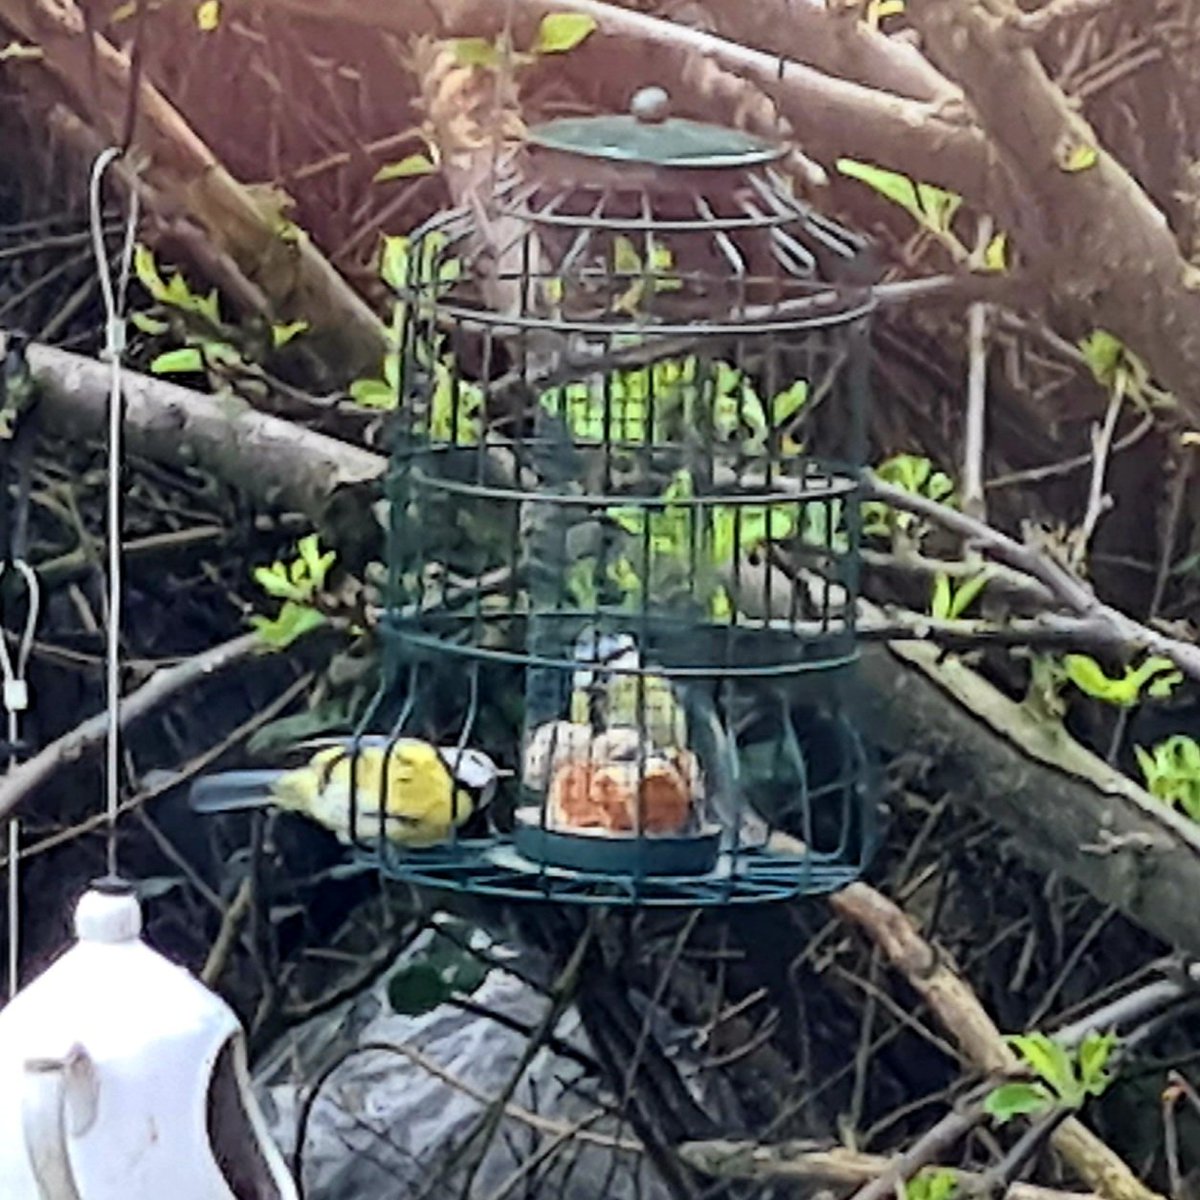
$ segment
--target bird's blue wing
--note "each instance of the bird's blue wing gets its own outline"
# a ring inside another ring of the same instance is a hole
[[[252,809],[265,806],[271,802],[273,786],[285,772],[277,769],[243,770],[216,773],[198,778],[192,785],[189,794],[189,806],[193,811],[201,813],[216,813]]]

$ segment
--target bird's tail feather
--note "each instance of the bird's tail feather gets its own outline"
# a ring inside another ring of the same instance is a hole
[[[193,783],[189,793],[189,807],[197,813],[219,813],[259,808],[271,803],[274,797],[273,789],[285,772],[281,770],[262,769],[258,770],[238,770],[212,774],[198,779]]]

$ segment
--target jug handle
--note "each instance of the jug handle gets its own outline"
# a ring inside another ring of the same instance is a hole
[[[36,1058],[25,1062],[25,1085],[22,1108],[24,1138],[30,1165],[39,1190],[40,1200],[82,1200],[72,1169],[67,1139],[69,1076],[82,1075],[83,1109],[93,1108],[95,1098],[93,1090],[95,1079],[90,1060],[81,1047],[75,1046],[64,1058]],[[91,1113],[79,1113],[80,1105],[71,1105],[72,1124],[78,1133],[89,1125]]]

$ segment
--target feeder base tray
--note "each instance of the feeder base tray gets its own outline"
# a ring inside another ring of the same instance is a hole
[[[720,847],[721,827],[709,824],[693,835],[646,835],[590,829],[569,830],[543,827],[540,808],[519,808],[515,815],[514,847],[520,855],[536,864],[590,873],[644,876],[695,876],[708,874],[716,868]]]
[[[765,850],[717,853],[712,870],[694,875],[672,874],[654,875],[615,871],[603,872],[550,865],[520,853],[513,838],[495,836],[436,849],[406,852],[387,846],[382,856],[360,848],[359,864],[379,869],[384,876],[430,890],[561,904],[662,908],[684,908],[771,903],[833,892],[860,877],[861,867],[852,863],[773,854]]]

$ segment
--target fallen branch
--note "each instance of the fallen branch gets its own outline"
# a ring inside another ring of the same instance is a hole
[[[152,377],[126,371],[124,378],[126,444],[131,453],[159,462],[200,467],[267,506],[299,511],[323,528],[336,529],[344,542],[360,540],[372,528],[369,507],[387,463],[381,456],[255,410],[243,402],[204,394]],[[30,365],[42,389],[41,416],[48,430],[75,441],[104,437],[109,385],[107,365],[44,345],[29,348]]]
[[[885,751],[926,756],[933,765],[930,787],[940,788],[993,819],[1017,839],[1022,855],[1040,869],[1062,873],[1169,944],[1200,954],[1200,930],[1177,899],[1200,887],[1200,828],[1149,795],[1126,776],[1077,743],[1059,726],[1040,721],[956,658],[943,656],[934,646],[899,641],[888,647],[866,647],[859,663],[859,718]]]
[[[813,1150],[804,1143],[757,1144],[752,1142],[711,1141],[684,1144],[679,1149],[680,1156],[696,1169],[722,1179],[753,1180],[788,1180],[827,1185],[837,1189],[851,1189],[881,1176],[892,1162],[886,1157],[859,1153],[843,1148]],[[1068,1192],[1016,1181],[1006,1193],[1007,1200],[1098,1200],[1095,1193]],[[983,1177],[979,1173],[938,1166],[938,1171],[949,1171],[965,1193],[970,1193]]]
[[[838,914],[864,931],[923,999],[973,1063],[985,1072],[1016,1072],[1020,1063],[1004,1039],[970,986],[918,932],[905,912],[872,887],[855,882],[831,897],[830,904]],[[1148,1200],[1156,1194],[1144,1186],[1113,1151],[1075,1117],[1067,1117],[1052,1133],[1050,1142],[1089,1186],[1109,1200]]]
[[[149,716],[176,695],[250,658],[267,651],[258,633],[249,633],[223,643],[170,668],[160,669],[143,685],[123,699],[121,711],[121,729],[126,729]],[[0,819],[9,816],[31,795],[50,781],[57,772],[102,748],[107,734],[107,715],[102,712],[76,726],[0,779]]]

